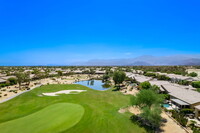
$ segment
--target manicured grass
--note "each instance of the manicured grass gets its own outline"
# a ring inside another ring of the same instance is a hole
[[[65,103],[58,103],[49,106],[37,112],[26,116],[0,124],[0,127],[1,133],[22,133],[20,132],[29,133],[39,133],[50,132],[55,133],[60,132],[66,130],[71,127],[72,127],[79,122],[82,117],[84,113],[84,108],[81,106],[77,104]]]
[[[48,85],[37,88],[29,92],[23,94],[11,100],[4,103],[0,104],[0,124],[5,122],[27,116],[40,110],[50,105],[57,103],[72,103],[81,105],[85,111],[84,115],[78,123],[72,127],[62,132],[65,133],[136,133],[147,132],[142,128],[132,123],[129,119],[131,114],[127,113],[123,114],[118,113],[118,110],[122,107],[129,105],[130,100],[130,96],[121,94],[122,93],[109,90],[105,91],[101,91],[93,90],[84,86],[79,85],[75,84],[73,85]],[[62,90],[67,90],[65,89],[72,90],[87,90],[86,92],[82,92],[78,94],[62,94],[58,96],[50,97],[52,96],[37,96],[47,92],[54,92]],[[55,122],[53,120],[48,122]],[[28,125],[32,123],[27,122]],[[3,127],[0,130],[1,131]],[[9,127],[12,128],[14,127]]]

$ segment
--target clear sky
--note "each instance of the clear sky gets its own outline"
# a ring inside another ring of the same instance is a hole
[[[86,61],[92,59],[106,59],[131,58],[143,55],[164,56],[178,54],[200,54],[200,0],[112,0],[0,0],[0,6],[0,65],[42,65],[53,64],[62,65],[69,64],[73,62]]]

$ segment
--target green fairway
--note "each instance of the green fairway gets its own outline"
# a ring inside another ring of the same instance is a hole
[[[28,133],[36,132],[43,129],[43,133],[50,132],[77,133],[137,133],[146,132],[144,129],[132,123],[129,119],[131,114],[127,113],[121,114],[117,112],[121,107],[125,107],[129,105],[130,101],[130,96],[123,94],[119,92],[109,90],[105,91],[99,91],[95,90],[76,84],[71,85],[48,85],[37,88],[21,95],[11,100],[4,103],[0,104],[0,131],[4,133],[12,133],[11,130],[17,133],[19,129],[24,130],[20,133],[25,133],[27,132],[22,132],[30,129],[27,128],[32,128],[34,131]],[[77,94],[61,94],[58,96],[41,96],[42,93],[61,91],[62,90],[88,90]],[[71,108],[72,113],[68,110],[63,109],[61,106],[69,106],[65,108]],[[44,118],[49,116],[48,120]],[[10,127],[9,132],[7,128],[7,127]],[[74,103],[72,104],[65,104],[67,103]],[[43,118],[39,118],[40,115]],[[56,120],[55,117],[59,117]],[[36,127],[30,127],[33,125]],[[68,117],[70,113],[70,118]],[[42,119],[42,121],[37,119]],[[55,107],[52,106],[59,106]],[[37,117],[33,116],[36,115]]]
[[[58,132],[63,131],[73,126],[80,121],[84,113],[84,108],[81,106],[76,104],[64,103],[57,103],[59,104],[54,104],[47,107],[37,112],[27,116],[17,119],[13,120],[0,124],[1,133],[23,133],[21,132],[28,133],[39,133],[50,132],[54,133]]]

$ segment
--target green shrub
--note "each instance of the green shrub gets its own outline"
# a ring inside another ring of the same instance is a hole
[[[193,109],[185,108],[181,110],[180,113],[185,114],[183,115],[188,114],[189,114],[193,113]]]
[[[140,86],[139,84],[140,89],[150,89],[151,88],[151,84],[147,81],[140,83]]]
[[[200,81],[194,81],[193,83],[192,81],[192,86],[196,88],[200,88]]]
[[[200,133],[200,128],[198,127],[194,127],[193,129],[193,133]]]
[[[184,115],[179,113],[175,111],[172,112],[172,117],[179,122],[182,126],[186,127],[187,123],[188,123],[188,119],[184,117]]]
[[[170,99],[170,95],[168,94],[162,94],[165,100],[169,100]]]
[[[143,75],[150,77],[155,77],[158,76],[154,73],[146,73]]]
[[[17,79],[15,78],[9,78],[8,80],[10,84],[10,85],[14,85],[17,84]]]
[[[186,80],[182,80],[178,82],[178,84],[183,85],[190,85],[191,83],[191,82]]]
[[[195,77],[199,76],[198,75],[197,73],[193,72],[192,72],[188,74],[188,76]]]
[[[157,78],[159,80],[170,80],[170,78],[168,76],[164,75],[158,75]]]

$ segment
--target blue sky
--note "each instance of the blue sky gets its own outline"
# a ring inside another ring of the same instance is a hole
[[[24,0],[0,0],[0,44],[1,48],[0,57],[0,65],[46,65],[50,64],[63,65],[71,64],[74,62],[86,61],[92,59],[107,59],[128,58],[132,58],[143,55],[164,56],[180,54],[200,54],[200,1],[198,0],[148,0],[34,0],[30,1]]]

